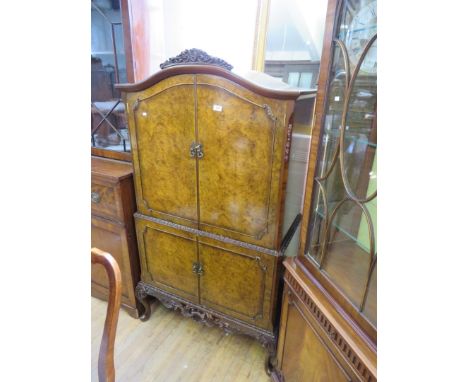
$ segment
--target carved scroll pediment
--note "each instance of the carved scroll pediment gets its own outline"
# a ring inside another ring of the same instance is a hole
[[[170,58],[160,65],[161,69],[177,65],[190,65],[195,64],[214,65],[219,66],[228,70],[232,70],[233,66],[221,59],[216,57],[211,56],[205,52],[199,49],[193,48],[185,50],[178,55],[174,57]]]

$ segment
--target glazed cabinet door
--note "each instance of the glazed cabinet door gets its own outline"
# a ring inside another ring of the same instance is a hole
[[[198,142],[203,146],[203,157],[199,159],[200,228],[209,231],[240,240],[271,247],[274,218],[276,209],[275,198],[278,193],[279,176],[281,161],[282,141],[284,128],[283,122],[275,119],[274,113],[279,114],[284,112],[274,101],[257,95],[241,87],[228,86],[227,81],[212,77],[199,75],[197,81]]]
[[[316,115],[322,114],[321,118],[317,117],[313,133],[317,139],[318,145],[311,148],[307,193],[305,197],[301,260],[340,304],[372,339],[376,342],[377,318],[376,304],[377,272],[377,129],[377,0],[354,1],[344,0],[341,5],[330,50],[330,69],[324,74],[321,86],[324,97]]]
[[[182,224],[195,226],[198,219],[197,212],[197,192],[196,163],[191,148],[195,141],[195,95],[192,75],[182,75],[164,80],[144,91],[128,95],[127,106],[130,117],[130,129],[133,148],[132,152],[135,169],[135,183],[139,211],[147,215]]]
[[[159,225],[149,221],[138,218],[136,218],[142,275],[142,281],[150,283],[164,290],[181,296],[193,302],[198,303],[198,276],[194,269],[194,265],[197,264],[197,245],[196,238],[186,232]]]
[[[202,272],[200,276],[200,304],[216,310],[228,314],[266,329],[271,329],[269,322],[269,297],[271,293],[271,275],[274,265],[273,258],[248,255],[232,250],[223,249],[216,246],[199,243],[199,255]]]

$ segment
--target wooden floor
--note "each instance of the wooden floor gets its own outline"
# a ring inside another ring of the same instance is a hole
[[[129,316],[124,310],[120,311],[115,348],[116,382],[142,382],[147,381],[170,382],[174,381],[207,382],[234,382],[248,381],[263,382],[271,381],[264,370],[266,352],[258,342],[244,336],[234,335],[226,336],[220,328],[209,328],[171,311],[160,305],[155,305],[150,320],[142,322]],[[92,298],[92,381],[97,382],[97,360],[107,304],[106,302]]]

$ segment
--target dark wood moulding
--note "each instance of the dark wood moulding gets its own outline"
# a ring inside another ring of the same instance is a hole
[[[315,92],[316,91],[288,90],[280,90],[263,87],[229,71],[218,66],[210,65],[192,64],[194,65],[178,65],[167,68],[157,72],[146,79],[140,82],[129,84],[116,84],[114,88],[127,92],[135,92],[144,90],[165,79],[174,75],[191,74],[204,74],[220,76],[246,88],[263,96],[278,99],[297,99],[301,95]]]

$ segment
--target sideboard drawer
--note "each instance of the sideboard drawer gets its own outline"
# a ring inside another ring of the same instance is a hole
[[[91,197],[92,213],[96,215],[112,219],[121,220],[122,216],[116,193],[118,185],[113,185],[108,183],[97,181],[93,178],[91,188]]]

